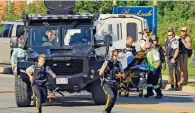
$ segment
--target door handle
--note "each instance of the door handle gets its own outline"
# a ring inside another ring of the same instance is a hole
[[[9,42],[6,42],[6,44],[9,44]]]

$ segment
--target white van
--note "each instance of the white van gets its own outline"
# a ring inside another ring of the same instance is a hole
[[[135,46],[137,51],[140,51],[141,49],[139,41],[143,38],[144,34],[144,29],[148,29],[148,23],[146,19],[134,15],[114,14],[100,14],[100,18],[94,24],[94,25],[96,28],[97,33],[96,33],[95,37],[97,41],[99,40],[103,40],[103,35],[108,34],[109,34],[112,36],[113,40],[113,47],[117,49],[125,49],[126,47],[126,40],[128,36],[132,36],[135,42],[134,45]],[[126,61],[126,53],[119,53],[119,59],[122,63],[124,68],[125,67],[127,66]],[[100,55],[103,55],[105,52],[105,48],[103,47],[99,47],[101,48],[96,49],[96,53]]]
[[[13,37],[19,37],[23,32],[24,34],[24,25],[22,20],[18,20],[16,21],[7,21],[0,24],[0,30],[1,28],[0,37],[0,64],[10,64],[10,60],[12,51],[12,48],[10,46],[10,38]]]

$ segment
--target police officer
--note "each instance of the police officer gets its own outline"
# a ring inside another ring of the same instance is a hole
[[[133,38],[130,36],[128,36],[126,42],[126,49],[128,54],[129,52],[129,56],[131,53],[134,57],[136,54],[136,50],[134,45],[133,47]]]
[[[103,87],[104,91],[107,96],[107,101],[105,106],[104,113],[110,113],[112,109],[113,108],[117,98],[118,89],[119,87],[119,81],[121,77],[124,77],[123,70],[121,62],[117,60],[118,55],[118,51],[114,50],[113,49],[111,59],[107,61],[107,59],[104,63],[100,69],[99,72],[100,77],[104,79],[102,80],[103,84]]]
[[[56,76],[50,68],[51,67],[45,66],[44,67],[45,61],[46,56],[42,54],[41,53],[38,57],[38,63],[35,63],[37,64],[31,66],[26,69],[26,72],[30,79],[32,86],[33,92],[36,98],[36,109],[37,113],[42,113],[42,102],[43,104],[46,100],[47,96],[47,89],[46,84],[48,80],[47,75],[48,74],[49,74],[54,78],[56,78]]]
[[[179,40],[179,49],[178,64],[179,67],[180,81],[177,83],[182,86],[182,85],[186,85],[188,82],[188,71],[187,67],[188,59],[189,56],[188,55],[189,49],[191,49],[191,39],[188,34],[188,30],[187,27],[182,27],[181,32],[181,36]]]
[[[152,45],[148,42],[146,42],[145,47],[147,51],[146,57],[147,59],[147,63],[149,71],[147,79],[147,94],[144,95],[145,98],[147,98],[154,95],[153,90],[154,89],[157,95],[155,98],[157,99],[162,98],[163,94],[162,95],[161,89],[159,84],[160,74],[161,74],[160,69],[161,62],[160,61],[160,55],[158,51],[156,49],[152,48]]]
[[[145,51],[146,49],[145,48],[145,44],[146,42],[150,42],[151,44],[151,30],[147,29],[144,29],[144,35],[143,39],[142,39],[138,42],[140,42],[141,49]]]
[[[11,63],[13,72],[15,72],[15,70],[17,66],[17,58],[21,57],[25,57],[25,51],[23,50],[25,41],[24,36],[25,35],[21,35],[19,39],[19,41],[18,48],[14,48],[13,51],[11,58]]]
[[[159,67],[160,75],[159,79],[160,77],[160,81],[162,81],[162,72],[161,74],[162,67],[162,63],[166,62],[165,61],[165,52],[162,47],[162,46],[158,44],[158,40],[159,38],[155,35],[153,35],[151,39],[152,40],[152,44],[153,48],[157,50],[158,51],[160,55],[160,59],[161,63]]]
[[[168,64],[169,70],[169,74],[170,78],[171,88],[168,89],[170,90],[178,90],[177,77],[176,66],[177,68],[177,59],[179,52],[179,43],[177,39],[176,39],[173,31],[169,31],[168,34],[168,38],[165,43],[166,45],[166,57]]]

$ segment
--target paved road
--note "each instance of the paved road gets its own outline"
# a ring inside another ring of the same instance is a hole
[[[164,99],[157,100],[152,97],[147,99],[143,98],[139,98],[136,93],[131,93],[129,98],[124,97],[120,97],[118,98],[116,106],[114,108],[112,113],[166,113],[195,113],[195,94],[185,94],[181,92],[171,92],[163,91],[164,95]],[[83,92],[80,94],[65,94],[66,96],[65,98],[59,97],[53,100],[53,101],[54,102],[49,105],[45,105],[43,109],[44,113],[55,113],[53,112],[60,113],[102,113],[104,106],[95,106],[92,99],[88,92]],[[14,91],[14,80],[13,76],[9,75],[0,75],[0,113],[35,113],[35,109],[32,105],[32,107],[18,108],[15,103],[15,99],[13,91]]]

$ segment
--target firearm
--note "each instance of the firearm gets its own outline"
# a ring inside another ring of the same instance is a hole
[[[109,48],[110,47],[112,46],[112,36],[110,35],[105,35],[104,38],[104,44],[106,47],[105,60],[107,61],[108,60]]]

